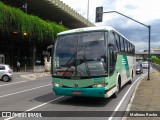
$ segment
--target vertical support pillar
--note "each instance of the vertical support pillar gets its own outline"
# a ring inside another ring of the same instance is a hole
[[[35,71],[35,62],[36,54],[35,56],[36,50],[35,40],[34,42],[33,40],[33,74]]]
[[[13,39],[12,37],[12,46],[11,44],[12,48],[11,46],[12,51],[11,56],[12,56],[11,61],[11,65],[13,69],[14,66],[14,60],[13,56],[14,52],[14,50],[13,46],[14,48]]]
[[[27,59],[26,61],[26,55],[25,58],[25,72],[27,69],[26,63]]]

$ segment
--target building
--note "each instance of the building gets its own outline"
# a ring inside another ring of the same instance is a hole
[[[160,47],[156,48],[155,49],[154,47],[153,52],[158,53],[160,53]]]
[[[23,31],[22,29],[18,30],[17,31],[17,26],[13,26],[13,27],[9,29],[9,31],[5,29],[0,27],[0,62],[2,62],[11,65],[14,69],[16,66],[16,61],[19,61],[21,64],[21,69],[26,70],[33,70],[34,66],[44,65],[44,58],[46,51],[47,46],[54,44],[55,36],[56,38],[55,33],[52,34],[54,34],[53,38],[49,38],[45,37],[40,37],[45,31],[42,32],[40,30],[40,34],[37,34],[37,32],[31,34],[35,34],[34,36],[30,36],[31,33]],[[19,0],[13,0],[15,1],[9,0],[2,0],[2,2],[8,6],[9,5],[16,7],[20,9],[25,12],[22,14],[31,14],[39,17],[45,20],[49,20],[54,22],[58,25],[61,24],[70,29],[74,28],[81,27],[93,26],[93,24],[89,21],[76,12],[65,4],[59,0],[54,0],[50,1],[46,0],[38,0],[40,1],[32,0],[23,0],[25,1]],[[13,21],[12,25],[18,21]],[[37,19],[37,22],[42,21],[39,19]],[[0,8],[0,12],[4,10]],[[50,33],[52,31],[47,31],[46,32]],[[26,28],[29,27],[29,24],[25,24],[28,25]]]

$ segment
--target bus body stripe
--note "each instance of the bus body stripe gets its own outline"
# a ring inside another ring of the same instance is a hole
[[[123,59],[125,60],[125,64],[123,65],[125,65],[126,75],[128,77],[130,77],[129,68],[128,60],[126,55],[123,55]]]

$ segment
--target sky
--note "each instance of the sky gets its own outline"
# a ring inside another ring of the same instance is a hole
[[[151,49],[155,48],[160,47],[160,12],[159,14],[160,8],[160,1],[158,0],[89,0],[89,20],[94,24],[97,26],[111,26],[114,28],[126,37],[133,43],[134,43],[136,47],[136,51],[142,52],[143,50],[147,50],[148,48],[148,28],[125,17],[116,13],[109,13],[103,14],[103,22],[97,23],[95,23],[95,15],[96,7],[103,7],[103,12],[112,11],[117,11],[134,19],[146,25],[151,25]],[[61,0],[83,16],[83,17],[87,18],[88,2],[88,0]]]

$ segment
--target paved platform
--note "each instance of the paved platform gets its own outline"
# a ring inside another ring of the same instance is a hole
[[[13,72],[13,76],[14,75],[30,80],[32,80],[44,77],[51,77],[51,76],[50,72],[39,72],[35,73],[31,72]]]
[[[160,114],[160,72],[156,71],[157,70],[152,70],[151,74],[150,75],[150,80],[147,80],[147,76],[142,80],[141,80],[134,93],[131,100],[130,104],[128,106],[127,111],[131,111],[130,112],[134,111],[134,117],[126,117],[122,119],[125,120],[160,120],[160,116],[159,117],[157,117],[156,116],[156,112],[157,112],[159,116]],[[154,117],[148,117],[148,113],[155,113],[155,116],[154,114],[150,114],[152,115],[156,117]],[[143,115],[146,117],[141,117],[139,116]]]

